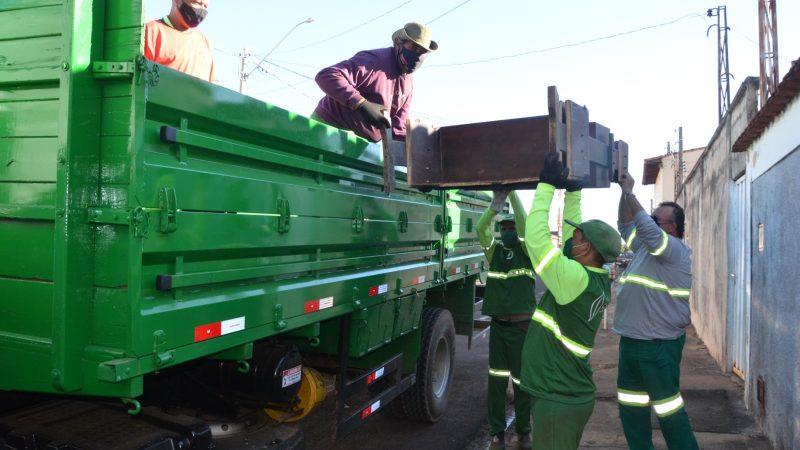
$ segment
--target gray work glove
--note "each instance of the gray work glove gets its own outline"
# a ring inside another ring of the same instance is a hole
[[[499,190],[494,192],[493,200],[489,208],[496,213],[502,212],[505,206],[506,200],[511,192],[510,190]]]
[[[373,126],[380,128],[390,128],[391,124],[388,118],[384,115],[384,111],[388,108],[382,105],[368,101],[364,101],[356,110],[362,115],[366,122]]]

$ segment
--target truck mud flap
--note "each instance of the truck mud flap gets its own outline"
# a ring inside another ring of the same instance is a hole
[[[340,318],[339,353],[339,371],[337,379],[337,438],[342,437],[358,427],[374,414],[413,385],[416,377],[415,373],[402,377],[402,353],[397,354],[376,367],[352,379],[348,379],[347,371],[349,348],[350,315],[346,315]],[[366,391],[371,394],[369,400],[360,404],[355,410],[347,407],[347,400],[355,397],[362,396]],[[370,389],[374,385],[384,387],[377,395]]]

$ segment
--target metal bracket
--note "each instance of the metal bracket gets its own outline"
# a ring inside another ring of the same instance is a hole
[[[473,229],[473,220],[470,216],[469,218],[466,218],[465,223],[466,232],[471,233]]]
[[[278,219],[278,233],[287,233],[290,229],[290,222],[291,216],[290,205],[288,200],[284,198],[279,198],[277,208],[279,216]]]
[[[408,215],[406,211],[401,211],[398,218],[398,228],[400,233],[406,233],[408,229],[409,220]]]
[[[129,61],[116,62],[104,61],[95,61],[92,66],[92,70],[94,78],[99,79],[132,79],[136,69],[136,63]]]
[[[286,328],[287,324],[285,320],[283,320],[283,308],[282,304],[276,304],[274,307],[275,329],[280,330]]]
[[[126,225],[130,224],[131,217],[128,211],[123,209],[103,208],[89,208],[87,211],[87,221],[90,223],[103,224]]]
[[[154,363],[156,367],[160,367],[166,365],[174,359],[174,352],[170,350],[166,351],[161,351],[166,345],[166,333],[162,330],[156,330],[153,334],[153,353]]]
[[[434,227],[436,232],[443,233],[444,231],[444,223],[443,219],[441,215],[436,215],[434,222]]]
[[[362,208],[357,206],[354,210],[353,214],[352,223],[352,227],[353,231],[359,233],[364,230],[365,216],[364,212]]]
[[[170,187],[162,187],[159,191],[159,206],[160,210],[159,231],[162,233],[171,233],[177,230],[177,199],[175,189]]]
[[[447,215],[445,219],[445,224],[444,224],[446,232],[452,232],[453,226],[452,220],[451,216]]]

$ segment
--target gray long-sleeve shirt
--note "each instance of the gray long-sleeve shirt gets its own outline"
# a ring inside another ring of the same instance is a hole
[[[682,240],[667,234],[658,226],[646,212],[640,211],[631,223],[619,224],[619,230],[628,247],[634,252],[634,258],[618,281],[617,300],[613,331],[628,338],[647,340],[662,339],[675,339],[684,334],[686,328],[691,322],[689,300],[691,285],[691,250]]]

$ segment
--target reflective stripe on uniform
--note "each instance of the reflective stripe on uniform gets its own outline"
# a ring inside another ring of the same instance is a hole
[[[518,379],[512,376],[510,377],[513,383],[517,385],[520,385],[521,381]]]
[[[659,246],[659,247],[654,250],[650,251],[650,254],[654,256],[659,256],[663,254],[667,248],[669,240],[668,238],[668,234],[664,231],[662,229],[662,242]]]
[[[626,242],[626,246],[628,249],[632,249],[633,242],[636,236],[636,229],[634,228],[631,233],[627,241]]]
[[[535,279],[534,273],[531,269],[513,269],[507,272],[503,272],[489,271],[487,275],[488,278],[501,279],[507,279],[522,276],[527,276],[533,279]]]
[[[618,282],[623,285],[627,283],[636,284],[648,288],[663,292],[668,292],[671,296],[679,298],[689,298],[692,289],[676,288],[669,288],[666,284],[643,275],[633,274],[626,274],[619,278]]]
[[[509,377],[511,374],[509,370],[494,369],[490,367],[489,370],[489,374],[490,376],[503,377]]]
[[[561,250],[554,246],[545,256],[536,267],[535,270],[536,273],[539,274],[546,268],[551,261]]]
[[[540,323],[545,328],[551,331],[562,344],[575,355],[582,358],[587,357],[593,349],[584,346],[568,338],[562,334],[559,326],[552,317],[541,310],[537,309],[534,313],[532,319]]]
[[[634,391],[622,389],[618,389],[618,402],[625,405],[632,406],[645,407],[650,404],[650,398],[647,392],[641,391]]]
[[[676,412],[681,409],[684,405],[684,403],[681,395],[679,393],[675,395],[666,399],[661,400],[657,401],[653,401],[653,408],[659,417],[664,417],[672,414]]]

